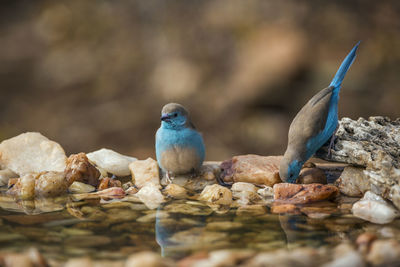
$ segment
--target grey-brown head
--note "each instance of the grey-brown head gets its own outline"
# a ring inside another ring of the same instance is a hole
[[[162,110],[161,115],[162,126],[175,129],[186,127],[192,127],[192,126],[189,113],[184,106],[181,105],[176,103],[170,103],[166,105],[165,105]]]

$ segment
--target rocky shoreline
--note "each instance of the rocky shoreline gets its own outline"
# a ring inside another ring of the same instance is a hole
[[[152,212],[149,221],[167,217],[169,212],[196,214],[196,205],[206,206],[208,210],[202,217],[212,213],[225,214],[235,210],[237,216],[291,216],[301,215],[310,220],[322,221],[337,218],[350,218],[380,225],[398,224],[400,201],[400,164],[398,160],[400,153],[400,122],[381,117],[372,117],[368,120],[360,118],[357,122],[347,118],[341,119],[332,155],[328,157],[324,146],[316,155],[321,158],[335,163],[328,163],[313,159],[303,167],[297,184],[281,183],[278,170],[281,156],[240,155],[223,162],[205,162],[197,177],[181,176],[174,177],[173,182],[168,184],[155,159],[139,160],[105,148],[89,153],[74,154],[67,156],[61,146],[38,133],[25,133],[0,143],[0,182],[4,189],[0,205],[5,210],[34,214],[64,210],[71,216],[79,220],[99,220],[99,211],[80,208],[94,201],[100,207],[114,203],[129,204],[131,208],[142,205],[142,210]],[[215,250],[195,253],[178,261],[162,258],[153,252],[137,252],[126,261],[115,261],[113,266],[136,266],[143,261],[159,266],[266,266],[265,262],[290,266],[341,266],[341,262],[349,262],[354,266],[393,264],[400,264],[400,245],[397,235],[382,235],[368,229],[357,233],[356,241],[336,245],[332,253],[323,248],[301,247],[290,251],[278,250],[271,252],[239,250]],[[18,257],[35,266],[47,266],[37,263],[40,253],[36,251],[23,254],[3,253],[0,258],[4,263]],[[78,266],[83,263],[96,264],[90,258],[69,261],[66,266]],[[235,229],[235,224],[225,222],[218,227]],[[160,211],[160,207],[169,207],[164,216]],[[116,215],[113,221],[118,222],[120,217]],[[183,201],[179,206],[175,201]]]

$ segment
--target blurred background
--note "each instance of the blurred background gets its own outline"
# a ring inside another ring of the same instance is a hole
[[[160,123],[160,109],[168,102],[180,102],[191,111],[194,123],[203,134],[206,143],[208,160],[223,160],[236,154],[253,153],[264,155],[282,154],[286,147],[288,127],[295,114],[315,93],[328,86],[342,60],[358,40],[362,40],[357,58],[344,81],[339,106],[339,116],[356,119],[361,116],[381,115],[393,118],[400,117],[400,1],[310,1],[294,0],[272,1],[257,0],[205,1],[167,1],[157,0],[135,1],[52,1],[48,0],[24,1],[4,0],[0,9],[0,140],[6,139],[26,131],[37,131],[61,144],[67,153],[88,152],[104,147],[139,158],[154,157],[154,135]]]

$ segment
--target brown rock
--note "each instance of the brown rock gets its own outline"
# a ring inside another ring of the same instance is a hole
[[[315,184],[303,185],[284,183],[274,185],[274,200],[277,202],[282,202],[296,204],[304,204],[329,199],[336,196],[338,194],[338,190],[336,186],[329,185]]]
[[[273,204],[275,205],[271,206],[271,212],[274,213],[282,214],[283,213],[299,213],[298,207],[296,205],[292,204]]]
[[[300,172],[299,176],[297,180],[297,183],[302,184],[309,184],[316,183],[325,184],[327,183],[327,179],[325,174],[324,171],[318,168],[303,168]]]
[[[232,202],[232,193],[228,188],[215,184],[213,185],[209,185],[204,188],[199,197],[199,200],[206,201],[214,204],[223,205],[230,205]]]
[[[272,186],[277,183],[281,182],[279,175],[279,164],[282,156],[269,156],[247,155],[243,155],[239,156],[234,156],[231,160],[225,161],[220,166],[222,170],[221,177],[225,182],[245,182],[262,185]]]
[[[113,187],[122,187],[122,182],[116,179],[112,179],[108,177],[106,177],[102,179],[101,178],[98,188],[99,191],[102,190]]]
[[[90,163],[85,153],[81,153],[77,154],[73,154],[68,157],[67,161],[67,165],[65,171],[65,175],[68,183],[71,184],[75,181],[86,183],[96,187],[99,183],[99,179],[100,173],[95,166]]]
[[[367,190],[368,192],[371,188],[370,182],[366,174],[364,174],[364,168],[360,168],[348,166],[343,171],[340,177],[335,181],[335,185],[339,188],[340,192],[348,196],[357,197],[362,197]]]

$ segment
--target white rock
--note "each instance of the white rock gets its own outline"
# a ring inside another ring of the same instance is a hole
[[[132,180],[137,187],[141,188],[150,184],[156,186],[157,188],[161,188],[159,174],[159,169],[157,161],[151,158],[149,158],[145,160],[138,160],[133,162],[129,164],[129,168],[131,172],[132,178]]]
[[[32,173],[30,172],[39,173],[45,171],[52,171],[63,172],[66,166],[66,160],[67,158],[63,149],[59,144],[47,138],[39,133],[33,132],[27,132],[4,141],[0,145],[0,165],[3,169],[7,168],[20,175],[21,176],[27,173]]]
[[[72,193],[87,193],[95,191],[96,189],[94,186],[80,182],[75,181],[69,186],[68,191]]]
[[[261,197],[266,198],[273,198],[274,194],[273,188],[269,186],[264,186],[264,188],[259,189],[257,192]]]
[[[362,199],[353,204],[352,211],[355,216],[368,221],[379,224],[384,224],[389,223],[399,216],[399,212],[390,204],[381,197],[375,194],[370,191],[367,191]]]
[[[12,171],[8,169],[3,169],[5,170],[0,170],[0,186],[3,186],[8,184],[8,180],[11,178],[17,178],[18,176],[18,174],[17,174]]]
[[[231,189],[233,192],[244,191],[248,191],[256,193],[257,192],[257,188],[254,184],[243,182],[237,182],[232,185]]]
[[[200,195],[199,200],[201,200],[220,205],[230,205],[232,202],[232,193],[228,188],[215,184],[213,185],[209,185],[204,188]]]
[[[149,209],[153,209],[157,208],[160,204],[164,202],[164,197],[158,187],[152,184],[150,184],[141,188],[136,194],[139,198]]]
[[[117,176],[126,176],[130,175],[129,164],[137,160],[136,158],[123,155],[109,149],[102,148],[102,149],[92,152],[87,154],[88,159],[97,166],[102,169],[108,172]]]

